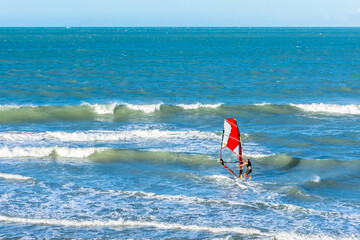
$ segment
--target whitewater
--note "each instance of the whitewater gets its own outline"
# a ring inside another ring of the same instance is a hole
[[[359,179],[360,172],[360,96],[359,58],[360,28],[0,28],[0,238],[9,239],[224,239],[360,239],[360,209]],[[236,179],[218,162],[224,118],[237,118],[243,145],[243,158],[251,158],[253,169],[251,181]]]

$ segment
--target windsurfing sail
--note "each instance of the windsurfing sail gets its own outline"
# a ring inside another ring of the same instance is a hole
[[[242,178],[242,167],[239,166],[242,164],[242,144],[240,134],[237,123],[235,118],[228,118],[224,120],[224,126],[222,138],[222,143],[220,151],[220,163],[231,173],[238,178]]]

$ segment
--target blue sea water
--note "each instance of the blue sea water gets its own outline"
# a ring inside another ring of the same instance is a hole
[[[0,237],[14,239],[89,239],[360,239],[360,223],[360,28],[0,28]],[[237,117],[243,143],[243,156],[251,158],[253,169],[252,181],[236,179],[218,163],[224,118]]]

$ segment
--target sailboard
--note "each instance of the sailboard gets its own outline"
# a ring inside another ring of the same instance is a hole
[[[224,120],[224,126],[222,138],[222,142],[220,152],[220,163],[233,175],[238,178],[242,178],[242,166],[241,168],[242,160],[242,145],[240,133],[237,123],[235,118],[228,118]]]

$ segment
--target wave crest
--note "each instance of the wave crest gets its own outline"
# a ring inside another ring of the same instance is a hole
[[[0,157],[7,158],[35,157],[39,158],[48,157],[76,158],[87,158],[92,155],[96,152],[105,150],[105,148],[80,148],[54,147],[18,147],[10,148],[6,146],[1,148],[0,149]]]
[[[129,104],[125,104],[126,107],[133,110],[140,111],[141,111],[148,114],[151,113],[156,112],[154,111],[159,111],[162,104],[161,103],[159,104],[141,105]]]
[[[9,180],[14,180],[25,181],[34,180],[33,178],[20,175],[16,174],[2,173],[0,171],[0,178],[1,178]]]
[[[0,141],[12,142],[47,141],[77,142],[108,142],[126,140],[137,140],[141,139],[146,140],[153,139],[157,139],[157,141],[164,141],[174,139],[204,139],[217,140],[221,137],[211,132],[203,132],[194,130],[184,131],[172,131],[153,129],[155,130],[148,130],[136,129],[138,130],[122,131],[88,131],[66,132],[0,132]]]
[[[209,108],[214,109],[219,107],[224,104],[220,103],[214,104],[206,104],[196,103],[194,104],[179,104],[175,105],[178,106],[186,110],[195,110],[201,108]]]
[[[345,105],[331,104],[317,103],[313,103],[311,104],[291,104],[289,105],[294,107],[299,108],[304,111],[309,112],[322,113],[339,114],[360,115],[360,110],[359,105],[351,104],[353,105]]]
[[[101,162],[114,161],[131,161],[135,160],[156,162],[161,161],[185,163],[189,163],[199,165],[214,165],[219,163],[215,159],[207,155],[199,154],[188,154],[164,151],[150,151],[132,150],[124,149],[102,148],[95,147],[83,148],[53,147],[19,147],[9,148],[8,146],[0,148],[0,157],[5,158],[22,158],[26,157],[33,158],[48,158],[46,157],[64,159],[68,158],[75,159],[84,159]]]
[[[23,105],[0,105],[0,123],[35,122],[63,121],[66,120],[74,121],[81,120],[90,120],[127,121],[131,119],[137,119],[142,117],[146,117],[150,114],[160,117],[178,116],[180,114],[190,114],[199,113],[219,115],[222,117],[225,112],[229,115],[236,115],[252,111],[271,114],[287,114],[306,113],[356,115],[360,115],[360,110],[359,105],[344,105],[317,103],[307,104],[288,104],[282,105],[266,103],[247,105],[226,105],[221,103],[211,104],[200,104],[202,103],[169,105],[161,103],[157,104],[141,104],[119,103],[116,102],[107,104],[94,104],[84,103],[80,105],[68,106],[55,106],[47,105],[43,106]]]
[[[115,103],[107,104],[95,104],[83,103],[82,105],[88,106],[92,108],[94,112],[100,115],[107,114],[114,114],[115,109],[118,105],[118,103],[114,102]]]
[[[121,219],[117,220],[73,220],[51,219],[27,218],[15,217],[11,217],[0,215],[0,221],[7,222],[22,224],[50,225],[57,225],[69,227],[128,227],[132,228],[137,227],[149,227],[157,229],[166,229],[170,230],[175,229],[179,229],[187,231],[203,231],[215,233],[222,233],[233,232],[246,235],[268,235],[256,229],[237,227],[210,227],[194,225],[186,225],[175,223],[170,223],[138,221],[125,220]]]

